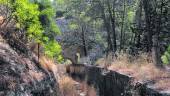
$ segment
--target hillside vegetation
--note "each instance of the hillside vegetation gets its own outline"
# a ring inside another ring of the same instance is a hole
[[[104,80],[109,78],[105,78],[104,74],[110,76],[109,72],[115,74],[117,72],[133,78],[136,83],[140,81],[146,84],[151,84],[151,87],[156,90],[169,92],[170,88],[170,11],[170,0],[0,0],[0,70],[0,95],[12,96],[16,92],[20,92],[29,96],[40,94],[40,96],[53,96],[57,95],[72,96],[96,96],[98,90],[87,84],[89,82],[78,82],[71,78],[66,73],[65,68],[76,72],[85,73],[86,67],[91,68],[98,70],[102,70],[103,74],[91,73],[92,75],[97,74],[103,76]],[[16,91],[20,84],[24,87]],[[114,86],[112,85],[108,87],[109,90]],[[16,93],[16,96],[19,96],[20,93]],[[95,81],[96,77],[90,81]],[[25,86],[20,83],[24,82]],[[30,88],[36,89],[32,91]],[[51,89],[53,93],[49,93]],[[75,66],[73,67],[67,67],[69,66]],[[43,82],[44,80],[48,82]],[[59,88],[61,89],[59,93]],[[9,93],[5,91],[6,89]]]

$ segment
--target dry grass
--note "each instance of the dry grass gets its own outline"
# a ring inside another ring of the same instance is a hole
[[[0,42],[5,43],[6,41],[6,39],[5,41],[1,35],[0,36]]]
[[[94,88],[88,86],[84,83],[80,84],[77,85],[77,82],[72,79],[66,75],[65,65],[57,64],[54,62],[54,60],[47,58],[43,56],[40,58],[40,62],[42,69],[43,67],[46,71],[50,71],[53,72],[56,77],[56,78],[58,81],[61,93],[62,93],[62,96],[80,96],[80,93],[85,94],[87,94],[84,96],[96,96],[96,92]],[[79,86],[78,88],[76,87]]]
[[[75,86],[75,82],[70,78],[66,76],[62,76],[64,77],[60,78],[59,82],[60,90],[63,96],[78,96],[77,91]]]
[[[2,16],[0,16],[0,27],[3,22],[5,18]]]
[[[62,76],[62,78],[60,78],[59,82],[60,90],[63,96],[97,96],[96,93],[95,89],[94,88],[89,86],[85,83],[79,83],[74,81],[74,80],[67,76]]]
[[[41,73],[42,72],[37,72],[32,70],[28,70],[30,71],[28,72],[31,77],[36,80],[40,81],[44,79],[45,74]]]
[[[166,71],[158,68],[154,66],[152,62],[151,63],[151,58],[146,54],[141,54],[140,56],[136,57],[131,57],[126,54],[123,54],[119,55],[117,59],[112,62],[111,66],[108,67],[109,71],[110,70],[116,71],[122,74],[128,75],[135,78],[133,79],[136,81],[147,82],[152,81],[156,81],[155,85],[154,86],[155,88],[160,90],[161,89],[165,89],[165,90],[169,88],[170,90],[170,74]],[[164,78],[169,78],[165,80],[164,79]],[[103,58],[102,60],[104,60]]]
[[[47,72],[51,71],[49,72],[53,72],[54,75],[57,81],[58,80],[62,77],[60,76],[63,76],[65,72],[65,67],[64,66],[60,66],[60,64],[56,64],[54,60],[46,57],[45,56],[41,56],[40,59],[40,63],[42,68],[46,70]]]
[[[54,73],[56,77],[56,78],[58,81],[61,93],[62,93],[62,96],[78,96],[75,85],[75,81],[70,78],[64,74],[65,72],[65,66],[55,64],[54,60],[50,59],[46,57],[42,56],[40,59],[40,61],[41,67],[47,71],[50,71]]]
[[[50,59],[44,56],[42,56],[41,58],[40,56],[40,61],[41,67],[45,69],[46,70],[54,72],[55,69],[56,71],[57,66],[54,60],[52,59]]]
[[[96,92],[95,88],[92,87],[87,85],[85,82],[81,83],[79,83],[75,81],[71,78],[68,76],[67,76],[65,67],[68,65],[59,65],[61,64],[57,65],[57,70],[59,71],[58,74],[60,76],[59,80],[58,78],[60,88],[62,95],[63,96],[96,96]]]
[[[154,86],[156,89],[162,91],[160,90],[169,91],[170,89],[170,79],[168,79],[164,78],[164,79],[159,80],[156,82]]]

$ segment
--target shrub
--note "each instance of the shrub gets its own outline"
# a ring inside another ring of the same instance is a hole
[[[169,45],[168,49],[161,58],[164,64],[169,64],[170,62],[170,47]]]

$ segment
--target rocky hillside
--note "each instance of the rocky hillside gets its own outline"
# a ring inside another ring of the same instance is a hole
[[[60,96],[59,93],[58,83],[56,83],[56,80],[54,74],[45,70],[38,65],[40,65],[38,62],[37,58],[34,54],[28,55],[23,53],[19,53],[19,51],[15,51],[15,48],[11,47],[6,41],[1,38],[0,39],[0,96]]]

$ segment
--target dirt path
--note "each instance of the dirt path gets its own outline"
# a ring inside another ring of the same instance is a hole
[[[96,92],[95,89],[89,86],[85,83],[80,83],[74,80],[67,75],[65,70],[65,66],[63,65],[57,65],[56,68],[52,68],[55,70],[53,71],[56,77],[56,79],[58,79],[60,87],[61,93],[62,91],[63,96],[96,96]]]

